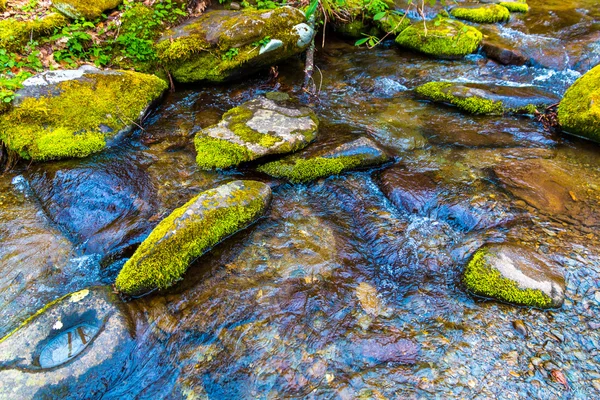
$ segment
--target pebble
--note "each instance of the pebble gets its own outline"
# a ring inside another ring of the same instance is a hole
[[[527,337],[528,335],[528,330],[525,324],[522,320],[516,320],[511,324],[513,324],[513,328],[521,335],[524,337]]]

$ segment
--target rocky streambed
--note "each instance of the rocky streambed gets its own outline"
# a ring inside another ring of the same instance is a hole
[[[20,164],[0,177],[0,398],[331,398],[354,399],[412,398],[587,399],[600,397],[600,237],[600,150],[593,142],[545,129],[528,110],[514,112],[522,98],[542,109],[558,101],[578,78],[597,64],[600,10],[595,1],[581,0],[574,2],[529,0],[529,13],[512,17],[508,23],[482,25],[483,43],[521,56],[521,62],[502,62],[487,49],[458,60],[440,60],[397,48],[392,40],[370,50],[330,35],[317,53],[319,97],[308,97],[301,89],[303,63],[295,57],[280,63],[277,78],[261,75],[220,85],[176,86],[126,139],[118,137],[123,126],[108,117],[104,134],[119,143],[84,158]],[[466,114],[461,97],[467,92],[509,105],[488,115]],[[185,266],[171,265],[173,244],[178,251],[204,234],[212,239],[189,251]],[[453,84],[440,88],[446,98],[429,98],[412,90],[437,80]],[[161,278],[147,283],[135,274],[147,260],[161,260],[147,267]],[[226,220],[228,229],[207,230],[194,222],[197,214],[203,221]],[[147,90],[148,100],[132,99],[132,118],[158,95]],[[517,295],[497,274],[535,291]],[[43,147],[30,141],[23,148],[45,159]],[[86,151],[95,139],[83,137],[76,151]],[[496,269],[482,271],[482,259]],[[503,289],[490,293],[486,285]]]

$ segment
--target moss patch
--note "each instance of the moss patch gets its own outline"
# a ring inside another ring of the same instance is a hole
[[[376,22],[378,27],[385,32],[388,32],[397,35],[405,29],[411,25],[409,18],[401,16],[397,14],[393,13],[388,13],[388,14]]]
[[[451,10],[450,13],[453,17],[473,22],[482,23],[494,23],[510,20],[510,12],[506,7],[496,4],[491,4],[485,6],[470,8],[457,7]]]
[[[511,12],[527,13],[529,11],[529,7],[527,3],[525,2],[500,2],[499,5],[502,6],[506,8]]]
[[[220,82],[249,73],[252,69],[273,64],[303,50],[297,46],[298,36],[292,30],[293,26],[305,21],[304,15],[298,10],[288,7],[283,7],[273,10],[254,10],[250,9],[238,12],[226,11],[211,11],[184,26],[168,32],[164,35],[156,46],[159,59],[168,68],[175,79],[180,82],[194,82],[206,80],[216,82]],[[276,50],[259,55],[259,48],[254,43],[268,36],[282,41],[283,45]],[[229,57],[224,56],[232,48],[237,49],[237,54]]]
[[[448,93],[444,90],[452,86],[452,83],[440,82],[431,82],[415,88],[415,92],[433,101],[448,103],[454,105],[462,110],[472,114],[502,114],[504,110],[502,103],[499,101],[495,102],[490,100],[474,96],[467,98],[458,98]]]
[[[165,82],[156,77],[128,71],[117,74],[100,74],[86,75],[80,80],[72,80],[59,83],[55,86],[61,95],[42,97],[27,97],[20,104],[4,114],[0,115],[0,140],[4,142],[9,149],[19,154],[23,158],[38,161],[74,157],[84,157],[103,149],[107,138],[111,137],[138,120],[142,111],[154,100],[158,98],[167,87]]]
[[[241,163],[250,160],[253,156],[248,149],[240,145],[232,143],[228,141],[211,137],[198,135],[194,141],[195,147],[197,152],[196,161],[199,167],[204,170],[221,169],[239,165]]]
[[[358,167],[361,163],[360,157],[350,157],[344,157],[332,158],[318,157],[307,159],[279,160],[265,164],[257,168],[258,171],[265,173],[274,177],[287,179],[293,183],[305,183],[323,177],[340,174],[343,171]]]
[[[7,0],[0,0],[0,12],[5,11],[7,6]]]
[[[427,31],[426,33],[422,23],[413,24],[402,31],[396,38],[396,43],[403,47],[422,52],[429,55],[442,58],[458,58],[474,52],[477,50],[482,39],[482,34],[476,29],[463,24],[458,21],[443,18],[437,27],[433,21],[427,22]]]
[[[515,304],[529,306],[544,308],[550,307],[552,303],[552,299],[538,289],[522,289],[513,281],[505,278],[496,270],[490,267],[486,261],[487,249],[481,249],[476,252],[468,263],[464,272],[463,281],[466,287],[473,293],[484,297],[493,298]]]
[[[28,43],[31,38],[36,39],[42,36],[52,34],[55,28],[60,28],[67,25],[69,21],[66,17],[58,13],[51,13],[40,19],[34,19],[27,21],[22,21],[11,18],[0,20],[0,49],[5,49],[10,52],[18,52]]]
[[[122,2],[122,0],[54,0],[53,5],[56,9],[68,17],[74,19],[78,19],[82,18],[89,19],[94,19],[100,17],[104,11],[113,9],[119,6]]]
[[[264,184],[252,181],[238,181],[228,184],[232,188],[226,192],[216,188],[202,193],[181,207],[175,210],[154,229],[123,267],[116,280],[116,287],[120,292],[130,295],[140,295],[157,288],[162,289],[169,287],[182,278],[190,263],[224,238],[245,227],[261,215],[268,204],[270,191]],[[201,207],[195,206],[197,202]]]
[[[594,68],[578,79],[566,92],[558,108],[558,119],[560,124],[567,132],[600,142],[600,65]]]
[[[263,147],[269,147],[282,140],[281,139],[268,134],[264,134],[254,130],[246,124],[253,116],[255,114],[250,110],[243,106],[239,106],[230,110],[223,115],[223,120],[228,121],[228,128],[244,141],[249,143],[258,144]]]

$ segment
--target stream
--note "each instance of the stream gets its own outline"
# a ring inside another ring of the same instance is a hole
[[[532,66],[503,66],[477,53],[457,61],[437,60],[399,49],[391,40],[374,49],[353,46],[353,41],[326,35],[324,48],[317,46],[315,80],[320,91],[317,99],[301,91],[303,63],[297,58],[279,65],[276,79],[265,74],[223,85],[176,87],[130,138],[103,153],[81,159],[22,165],[0,177],[0,337],[8,334],[45,305],[69,293],[87,289],[97,297],[85,304],[97,325],[78,328],[84,345],[97,329],[105,332],[84,349],[86,369],[64,378],[59,366],[42,369],[0,363],[0,375],[32,398],[172,399],[311,398],[362,399],[496,398],[501,399],[600,399],[600,206],[600,147],[588,141],[544,130],[542,124],[527,116],[470,116],[452,107],[421,100],[411,89],[436,80],[517,86],[535,85],[560,97],[580,75],[600,61],[600,4],[595,0],[529,0],[530,12],[494,29],[497,34],[540,52]],[[368,136],[394,159],[383,166],[296,185],[275,180],[255,170],[257,162],[214,172],[200,171],[195,164],[194,133],[218,122],[225,111],[261,94],[276,90],[288,92],[313,108],[321,122],[317,139],[309,148],[316,150]],[[126,259],[161,219],[202,191],[239,178],[268,182],[274,193],[268,212],[249,228],[229,238],[193,263],[182,281],[169,289],[123,303],[110,288]],[[516,242],[543,253],[562,267],[568,284],[563,307],[545,311],[470,297],[460,280],[464,264],[477,248],[489,242]],[[562,370],[570,390],[551,378],[551,370]],[[526,336],[513,326],[523,323]],[[23,357],[33,350],[23,344]]]

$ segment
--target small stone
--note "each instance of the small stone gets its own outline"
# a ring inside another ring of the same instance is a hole
[[[241,8],[240,4],[236,2],[231,2],[230,5],[230,9],[235,10],[240,10]]]
[[[524,337],[527,337],[528,335],[528,330],[525,324],[522,320],[514,320],[512,324],[515,330]]]
[[[296,34],[299,38],[296,44],[298,48],[303,48],[307,46],[313,38],[314,34],[314,30],[310,26],[305,23],[301,23],[296,25],[292,28],[292,32]]]
[[[271,39],[269,42],[262,46],[261,47],[259,51],[259,54],[263,54],[268,52],[273,51],[283,46],[283,42],[281,40],[275,39]]]

